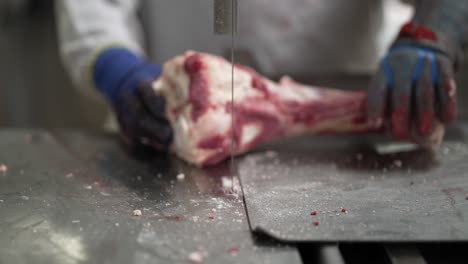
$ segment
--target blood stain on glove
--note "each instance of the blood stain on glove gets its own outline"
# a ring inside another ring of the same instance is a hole
[[[400,139],[406,139],[409,137],[408,122],[409,112],[407,108],[399,108],[394,111],[391,118],[392,122],[392,132],[394,136]]]
[[[457,109],[455,93],[456,95],[456,84],[454,80],[453,79],[449,79],[445,81],[443,86],[446,93],[448,97],[447,108],[445,112],[444,121],[448,123],[448,122],[452,122],[455,118],[457,114]]]
[[[422,136],[430,136],[433,131],[433,114],[431,113],[423,113],[420,115],[420,119],[419,132]]]

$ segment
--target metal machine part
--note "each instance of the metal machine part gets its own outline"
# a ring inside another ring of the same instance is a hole
[[[233,34],[237,33],[237,27],[238,5],[237,0],[214,0],[214,33],[220,35]]]
[[[237,0],[214,0],[214,33],[220,35],[225,35],[230,34],[231,36],[230,59],[232,66],[231,80],[232,84],[231,89],[231,105],[234,106],[234,67],[235,57],[234,53],[235,45],[235,36],[237,32],[238,26],[237,27],[238,19],[238,5]],[[234,135],[232,132],[231,139],[231,176],[236,175],[235,171],[234,156],[233,152],[234,148]],[[232,111],[231,116],[231,122],[234,127],[234,121],[235,111]]]

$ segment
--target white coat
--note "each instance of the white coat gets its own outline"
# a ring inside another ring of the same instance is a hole
[[[261,73],[277,76],[281,74],[300,75],[323,73],[368,73],[376,69],[379,58],[383,55],[400,28],[401,24],[409,20],[412,13],[412,8],[396,0],[239,0],[239,34],[236,38],[236,49],[249,54]],[[90,88],[89,67],[96,53],[105,46],[114,45],[123,46],[148,57],[152,62],[161,63],[189,49],[223,55],[227,54],[230,47],[230,37],[222,37],[213,35],[213,0],[57,0],[56,4],[60,49],[64,63],[78,87]]]

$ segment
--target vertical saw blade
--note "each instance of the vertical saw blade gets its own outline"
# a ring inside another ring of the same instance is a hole
[[[235,51],[234,53],[235,45],[235,37],[237,33],[238,27],[237,28],[238,20],[238,4],[237,0],[214,0],[214,33],[222,35],[231,35],[230,60],[232,65],[231,80],[231,144],[230,148],[231,164],[231,177],[234,177],[236,173],[235,170],[234,156],[236,147],[235,145],[234,132],[235,120],[234,97],[235,93],[234,84],[234,79]]]

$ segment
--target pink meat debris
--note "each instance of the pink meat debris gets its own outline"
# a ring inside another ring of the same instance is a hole
[[[309,214],[313,216],[317,215],[317,211],[313,211]]]
[[[316,226],[320,225],[319,224],[319,221],[315,221],[312,223]]]
[[[204,258],[202,254],[199,252],[194,252],[190,253],[188,257],[189,261],[191,261],[193,263],[202,263]]]
[[[6,165],[2,164],[0,164],[0,173],[6,173],[8,169]]]
[[[178,181],[183,181],[185,178],[185,174],[181,173],[176,176]]]
[[[183,216],[175,215],[172,215],[168,216],[163,217],[167,220],[176,221],[180,221],[184,220],[184,217]]]
[[[233,254],[234,255],[238,253],[239,249],[236,247],[232,247],[228,249],[228,253]]]
[[[133,212],[133,216],[142,216],[142,211],[140,210],[134,210]]]
[[[208,252],[201,246],[199,246],[197,251],[195,251],[189,254],[188,259],[193,263],[202,263],[208,256]]]
[[[343,213],[347,213],[347,209],[346,208],[342,208],[341,211]]]
[[[300,84],[287,77],[283,77],[278,84],[262,76],[250,68],[240,65],[235,65],[234,74],[234,103],[231,102],[232,64],[220,57],[189,51],[184,54],[176,57],[165,64],[163,74],[153,85],[156,94],[166,98],[166,113],[174,131],[174,141],[171,148],[181,159],[198,166],[214,165],[228,158],[231,152],[231,139],[233,134],[234,153],[238,155],[247,152],[260,145],[276,140],[304,134],[364,133],[381,131],[381,128],[369,128],[366,115],[366,93],[361,91],[355,92],[334,90]],[[437,124],[433,134],[419,144],[431,146],[440,143],[444,133],[443,125]],[[235,113],[232,124],[231,113]]]

